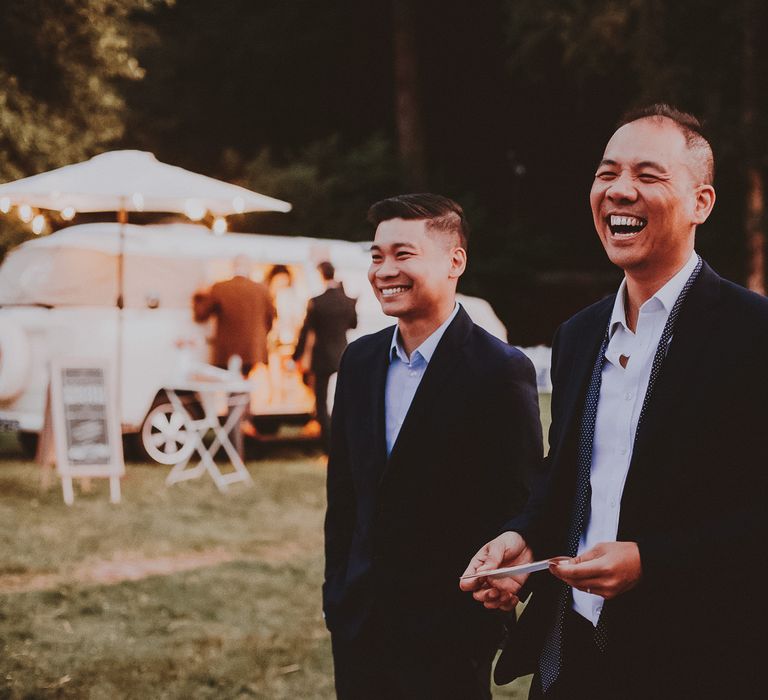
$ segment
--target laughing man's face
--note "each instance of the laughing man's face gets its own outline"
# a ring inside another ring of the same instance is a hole
[[[405,320],[431,319],[437,316],[455,292],[456,280],[463,270],[457,270],[450,243],[442,238],[447,234],[426,231],[426,220],[392,219],[379,223],[371,250],[371,263],[368,274],[369,280],[384,313]]]
[[[704,186],[697,182],[692,171],[691,158],[684,135],[675,123],[668,119],[645,118],[625,125],[618,129],[608,143],[593,182],[590,199],[595,227],[610,260],[628,273],[653,276],[672,276],[687,260],[693,250],[696,225],[704,222],[712,205],[703,213],[700,192]]]

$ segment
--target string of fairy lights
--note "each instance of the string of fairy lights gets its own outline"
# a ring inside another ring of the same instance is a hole
[[[0,197],[0,212],[4,215],[14,215],[23,223],[29,226],[32,233],[38,236],[49,233],[53,230],[51,225],[52,219],[57,218],[62,222],[68,222],[73,220],[78,213],[74,206],[66,206],[59,210],[45,210],[47,213],[26,203],[14,204],[8,196]],[[228,224],[225,216],[213,216],[199,200],[189,199],[185,202],[184,213],[192,222],[210,221],[210,229],[216,235],[224,235],[228,230]],[[144,196],[139,191],[131,195],[132,211],[144,212]],[[243,199],[237,196],[233,201],[233,207],[236,213],[243,213],[245,208]]]

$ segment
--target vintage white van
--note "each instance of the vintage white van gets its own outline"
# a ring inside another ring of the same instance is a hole
[[[246,253],[253,262],[253,279],[266,279],[276,264],[287,268],[291,282],[274,289],[278,318],[272,332],[269,366],[251,375],[257,386],[251,398],[251,410],[257,429],[263,433],[274,432],[282,423],[305,424],[313,417],[313,398],[290,358],[308,299],[323,290],[316,264],[325,259],[332,261],[348,295],[357,298],[358,327],[348,335],[350,340],[392,324],[392,319],[383,315],[366,279],[369,257],[366,245],[344,241],[249,234],[214,235],[208,228],[193,224],[126,225],[124,231],[124,310],[115,307],[118,293],[119,224],[98,223],[73,226],[45,237],[26,242],[10,252],[0,268],[0,426],[19,432],[22,442],[32,448],[42,427],[49,366],[52,357],[108,358],[120,372],[119,409],[123,433],[139,433],[153,410],[163,399],[163,388],[173,386],[191,366],[202,367],[209,359],[212,327],[193,322],[190,299],[196,290],[231,276],[234,256]],[[475,322],[506,341],[506,330],[486,301],[471,296],[460,299]]]

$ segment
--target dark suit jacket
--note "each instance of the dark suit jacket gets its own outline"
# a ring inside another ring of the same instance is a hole
[[[500,617],[489,613],[458,589],[458,579],[471,557],[526,500],[531,472],[541,467],[541,431],[534,371],[526,356],[474,325],[462,308],[443,336],[429,364],[389,458],[385,446],[384,392],[393,327],[352,342],[342,360],[335,399],[328,470],[328,510],[325,524],[326,564],[323,603],[329,630],[345,639],[354,639],[374,608],[388,618],[388,623],[407,633],[447,635],[468,646],[499,632]]]
[[[303,355],[309,332],[314,332],[314,342],[312,346],[311,370],[316,374],[330,375],[338,370],[341,357],[347,344],[346,331],[357,327],[356,301],[345,294],[341,286],[327,289],[324,293],[311,299],[308,304],[305,318],[294,355],[297,360]]]
[[[768,480],[768,400],[768,300],[721,278],[705,264],[679,315],[672,340],[638,434],[622,499],[617,540],[639,543],[643,573],[640,585],[604,604],[610,629],[605,669],[618,683],[617,698],[737,698],[762,696],[765,684],[751,685],[766,654],[766,568]],[[548,481],[538,487],[523,515],[505,528],[521,532],[538,558],[563,554],[575,487],[578,430],[589,377],[615,301],[613,296],[591,306],[562,325],[554,338],[552,367],[553,387]],[[551,625],[558,580],[544,572],[530,578],[533,596],[496,670],[497,683],[534,670],[544,636]]]
[[[225,368],[230,357],[236,354],[240,356],[244,364],[266,363],[268,358],[266,341],[268,332],[271,328],[275,313],[269,292],[265,285],[255,282],[243,276],[236,276],[228,280],[214,284],[208,292],[195,294],[193,301],[194,314],[197,321],[205,321],[212,315],[216,317],[216,325],[213,363]]]

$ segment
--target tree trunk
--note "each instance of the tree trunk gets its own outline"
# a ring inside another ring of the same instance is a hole
[[[757,166],[749,166],[747,172],[746,215],[747,251],[748,257],[747,288],[764,295],[766,291],[765,282],[765,242],[764,219],[764,181],[763,174]]]
[[[424,191],[426,184],[426,171],[423,134],[419,96],[416,43],[412,0],[393,0],[393,43],[394,61],[395,115],[398,138],[399,153],[407,186],[415,190]]]
[[[744,138],[746,171],[745,223],[747,250],[747,288],[762,294],[766,294],[765,281],[764,180],[758,152],[756,135],[757,99],[756,65],[757,37],[759,28],[763,23],[759,21],[760,5],[753,0],[745,0],[743,6],[743,47],[742,121]]]

